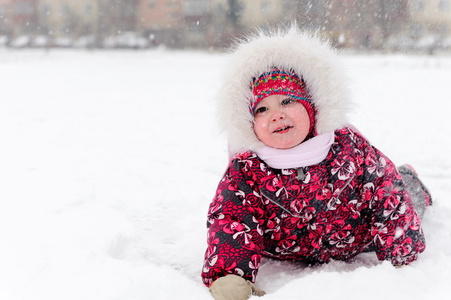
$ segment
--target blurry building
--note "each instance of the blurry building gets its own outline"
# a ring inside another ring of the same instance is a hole
[[[138,19],[138,26],[145,36],[149,37],[153,44],[158,45],[164,44],[168,46],[177,47],[196,45],[203,48],[207,42],[207,33],[211,19],[211,9],[212,5],[210,0],[139,0]]]
[[[34,33],[38,25],[38,21],[36,12],[37,0],[0,0],[0,34],[11,36],[9,37],[16,36],[28,35]]]
[[[414,34],[419,36],[424,34],[431,33],[446,36],[450,34],[451,30],[451,0],[410,0],[409,3],[411,19],[411,26]]]
[[[416,47],[421,50],[431,53],[439,49],[451,49],[451,0],[410,0],[409,2],[411,19],[410,28],[411,26],[411,35],[417,40]]]
[[[150,39],[151,43],[155,45],[165,44],[166,45],[178,45],[181,43],[180,28],[182,21],[182,0],[139,0],[137,12],[138,13],[137,20],[138,27],[141,32]]]
[[[41,35],[46,35],[52,37],[74,37],[92,34],[96,29],[97,24],[98,8],[99,4],[98,1],[80,0],[75,1],[67,0],[38,0],[38,5],[39,27],[38,33]]]
[[[98,0],[99,4],[99,13],[98,18],[100,23],[102,27],[102,32],[108,35],[115,35],[120,34],[124,32],[129,32],[138,30],[138,6],[141,0]]]
[[[305,30],[319,33],[331,39],[335,46],[371,49],[381,49],[385,47],[385,43],[393,34],[404,31],[409,15],[407,4],[409,0],[318,0],[314,1],[308,0],[284,0],[280,1],[274,0],[248,0],[243,2],[243,9],[240,22],[246,28],[263,27],[284,24],[289,24],[294,21]]]
[[[251,28],[261,27],[274,25],[283,23],[284,19],[284,5],[283,1],[273,0],[249,0],[245,1],[242,1],[243,7],[241,16],[241,23],[244,27]]]
[[[0,36],[7,36],[11,35],[12,27],[12,21],[10,17],[12,14],[11,15],[12,7],[12,1],[10,0],[0,0]]]
[[[114,37],[122,33],[127,32],[136,31],[137,27],[137,8],[138,0],[79,0],[75,1],[71,0],[38,0],[39,30],[39,34],[50,37],[55,41],[62,41],[64,38],[74,40],[85,38],[85,43],[92,45],[103,46],[104,39]]]
[[[396,32],[400,32],[405,30],[405,25],[409,17],[407,6],[408,0],[321,0],[315,1],[302,0],[289,2],[292,7],[291,10],[295,11],[295,19],[300,26],[308,30],[319,32],[331,39],[335,46],[344,48],[383,49],[387,40]]]
[[[199,48],[212,47],[222,47],[230,36],[235,34],[239,25],[237,20],[241,5],[241,1],[227,0],[140,0],[138,7],[138,25],[142,33],[150,39],[152,44],[157,45],[165,45],[171,47],[195,47]],[[229,8],[232,4],[233,12]]]
[[[210,29],[210,25],[212,21],[212,1],[208,0],[183,0],[182,3],[182,10],[183,18],[181,26],[181,32],[183,32],[184,37],[185,45],[190,46],[197,46],[203,47],[208,46],[209,34]]]
[[[5,36],[12,40],[24,37],[35,41],[30,45],[46,44],[46,38],[53,41],[51,46],[71,46],[77,41],[84,40],[83,45],[114,48],[123,47],[141,48],[160,45],[179,48],[188,47],[220,49],[229,45],[232,40],[257,28],[289,25],[294,21],[304,30],[316,32],[329,38],[335,46],[344,48],[386,50],[431,49],[438,45],[451,47],[451,0],[267,0],[72,0],[0,0],[0,47]],[[15,45],[29,45],[25,38]]]

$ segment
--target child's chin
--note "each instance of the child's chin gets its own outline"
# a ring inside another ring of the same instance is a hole
[[[290,149],[300,144],[301,143],[278,143],[280,144],[275,144],[273,148],[283,150]]]

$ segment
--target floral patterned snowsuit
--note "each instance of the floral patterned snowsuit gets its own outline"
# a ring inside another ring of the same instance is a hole
[[[394,266],[406,265],[417,259],[418,254],[425,250],[425,241],[420,222],[400,175],[393,163],[363,137],[349,128],[343,128],[335,131],[335,139],[327,156],[321,163],[303,168],[304,176],[300,176],[296,169],[274,170],[252,152],[247,152],[236,157],[230,164],[226,173],[220,182],[215,196],[208,210],[208,243],[202,275],[203,283],[209,287],[217,278],[230,274],[236,274],[254,282],[256,278],[262,256],[312,263],[329,261],[330,259],[347,260],[362,252],[372,243],[379,260],[390,260]]]

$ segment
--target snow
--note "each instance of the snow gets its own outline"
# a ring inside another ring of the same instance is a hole
[[[0,54],[0,79],[2,83],[0,104],[0,299],[96,299],[213,299],[199,279],[206,243],[206,215],[208,206],[227,164],[226,142],[216,125],[214,100],[227,54],[155,50],[135,52],[89,51],[2,50]],[[344,59],[356,104],[352,122],[368,138],[397,164],[410,163],[416,168],[436,201],[426,212],[423,224],[428,244],[425,252],[410,266],[397,269],[387,262],[379,262],[373,253],[362,254],[350,262],[333,261],[327,265],[309,267],[288,262],[264,260],[256,283],[268,293],[263,299],[341,298],[352,299],[444,299],[450,291],[451,261],[451,165],[450,146],[451,56],[358,55],[344,54]]]

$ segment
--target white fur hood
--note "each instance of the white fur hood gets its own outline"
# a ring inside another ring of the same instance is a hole
[[[250,87],[253,77],[257,77],[273,66],[286,69],[293,69],[296,73],[304,78],[316,110],[316,129],[317,135],[343,127],[348,122],[346,114],[350,106],[347,77],[337,55],[328,44],[309,34],[301,32],[294,26],[285,31],[281,30],[267,34],[261,32],[242,41],[236,46],[227,65],[220,90],[218,107],[221,127],[227,133],[230,155],[250,150],[254,151],[264,146],[253,133],[252,116],[249,111]]]

